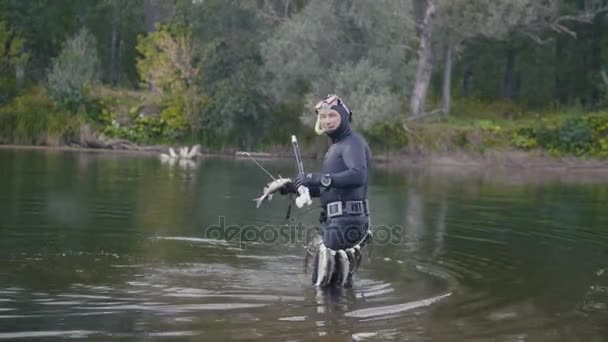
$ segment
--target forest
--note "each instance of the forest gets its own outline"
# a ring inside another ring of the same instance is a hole
[[[373,151],[417,153],[464,151],[482,153],[492,150],[542,151],[557,156],[608,158],[608,1],[604,0],[231,0],[0,0],[0,143],[50,146],[73,145],[95,147],[84,131],[102,141],[127,142],[138,145],[198,143],[208,150],[274,150],[289,143],[289,135],[298,133],[306,143],[313,141],[314,104],[331,92],[341,96],[353,112],[353,125],[367,137]]]

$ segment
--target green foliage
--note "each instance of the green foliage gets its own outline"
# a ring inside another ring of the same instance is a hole
[[[120,119],[129,117],[138,111],[145,98],[146,94],[144,91],[136,91],[118,88],[111,88],[103,86],[99,86],[92,89],[90,102],[96,102],[100,107],[104,108],[113,113]],[[94,120],[101,120],[98,118],[91,118]]]
[[[223,138],[228,137],[230,142],[236,146],[250,148],[265,140],[266,136],[276,136],[278,127],[277,123],[278,115],[272,112],[269,105],[270,101],[265,95],[255,90],[254,80],[258,78],[256,70],[253,66],[244,65],[242,69],[238,71],[231,77],[216,83],[215,89],[210,95],[209,105],[203,112],[202,116],[203,120],[202,124],[205,141],[217,140],[224,144]],[[284,132],[291,125],[284,125],[280,131]],[[293,122],[297,123],[297,117],[292,117]]]
[[[421,153],[467,151],[473,153],[481,153],[489,149],[503,149],[509,145],[509,136],[510,132],[502,122],[493,122],[488,120],[484,121],[437,123],[407,123],[407,129],[404,125],[397,123],[390,124],[386,123],[377,124],[365,132],[373,149],[377,151],[387,151],[391,152],[402,151],[413,153]]]
[[[388,120],[392,122],[397,121],[402,101],[409,93],[415,62],[406,58],[406,51],[414,46],[415,24],[410,20],[405,20],[411,9],[411,3],[404,1],[387,1],[378,6],[372,2],[346,2],[335,0],[311,0],[305,8],[289,20],[283,22],[262,45],[261,53],[264,63],[264,71],[270,81],[264,83],[263,91],[278,103],[292,101],[294,97],[306,96],[306,102],[301,114],[306,123],[311,124],[309,115],[314,104],[329,93],[338,93],[356,114],[354,124],[363,129],[368,129],[374,124]]]
[[[536,136],[536,130],[533,128],[527,127],[517,129],[513,132],[511,138],[511,142],[514,147],[521,149],[528,150],[536,148],[538,146],[538,142]]]
[[[5,22],[0,21],[0,104],[3,104],[9,101],[12,97],[16,95],[15,73],[14,70],[15,66],[26,64],[29,56],[24,52],[24,40],[9,29]]]
[[[608,74],[606,70],[606,68],[602,68],[602,69],[599,74],[599,78],[601,81],[599,85],[599,87],[601,91],[601,98],[602,102],[604,105],[608,105]]]
[[[142,56],[137,63],[138,70],[147,87],[152,90],[151,96],[159,96],[153,102],[157,103],[164,108],[160,116],[172,131],[193,131],[200,128],[198,116],[208,100],[199,85],[201,76],[200,59],[204,58],[202,49],[193,39],[191,30],[187,27],[176,25],[168,26],[163,24],[154,32],[139,38],[137,48]]]
[[[511,139],[512,146],[522,149],[542,148],[555,155],[564,155],[587,156],[604,157],[608,156],[608,113],[598,113],[585,116],[546,119],[539,121],[532,126],[525,126],[514,129]]]
[[[112,114],[105,111],[104,116],[106,120],[110,120],[109,124],[105,125],[102,131],[106,136],[127,139],[134,142],[143,144],[150,143],[154,143],[166,141],[172,141],[169,136],[170,129],[163,119],[155,117],[138,116],[128,125],[121,125],[119,122],[112,118]]]
[[[517,119],[526,117],[528,110],[523,106],[510,101],[484,101],[480,99],[472,97],[467,98],[459,98],[454,101],[452,107],[451,116],[472,119],[490,120],[503,119]]]
[[[358,128],[365,130],[377,123],[394,122],[399,119],[398,114],[401,106],[400,97],[389,88],[391,76],[389,71],[373,65],[369,60],[365,59],[355,64],[349,62],[340,67],[328,72],[326,78],[312,81],[312,89],[316,90],[316,94],[338,93],[353,112],[353,124]],[[307,109],[312,108],[320,100],[317,95],[309,94],[307,98]],[[310,117],[310,109],[303,114]],[[317,91],[324,88],[323,92]]]
[[[0,112],[0,140],[11,143],[24,144],[36,144],[47,143],[49,139],[55,141],[61,141],[68,142],[78,131],[80,126],[85,120],[81,117],[72,115],[63,111],[58,110],[53,102],[41,88],[34,88],[28,92],[15,98],[11,103]]]
[[[260,15],[264,9],[260,9],[255,2],[241,1],[206,0],[204,4],[194,5],[191,11],[192,30],[204,52],[199,65],[205,71],[202,76],[207,102],[198,115],[197,130],[189,136],[208,146],[221,149],[228,145],[243,148],[257,148],[270,145],[275,141],[285,141],[285,132],[299,125],[297,117],[301,111],[301,106],[295,110],[294,103],[302,103],[303,98],[297,95],[286,101],[275,101],[269,90],[272,83],[265,79],[260,43],[266,38],[271,25]],[[290,8],[295,8],[296,2],[292,0]]]
[[[608,22],[597,14],[591,25],[574,20],[562,22],[578,39],[548,31],[547,24],[563,15],[574,18],[585,10],[585,1],[471,1],[438,0],[433,43],[434,88],[428,95],[436,101],[426,109],[433,112],[440,99],[443,65],[442,50],[448,42],[455,48],[452,85],[453,105],[450,117],[429,115],[409,132],[399,125],[412,88],[417,62],[419,16],[413,8],[425,1],[356,1],[330,0],[232,1],[220,0],[188,1],[106,0],[88,3],[68,0],[30,0],[26,1],[0,1],[0,105],[11,103],[11,113],[21,112],[25,121],[42,115],[23,103],[10,102],[17,96],[16,73],[24,77],[18,80],[38,82],[51,64],[47,86],[61,113],[78,112],[76,119],[90,121],[110,135],[143,142],[196,140],[207,146],[233,146],[259,148],[283,141],[289,133],[309,134],[304,118],[311,119],[311,106],[328,93],[339,93],[354,112],[354,125],[368,134],[376,147],[432,151],[477,150],[503,145],[524,149],[545,149],[557,154],[603,155],[608,139],[600,124],[582,120],[590,109],[598,110],[607,104],[608,77],[600,69],[608,64],[603,48],[608,38]],[[118,81],[121,86],[143,85],[140,93],[123,96],[120,90],[100,97],[89,85],[97,81],[81,80],[101,67],[104,81]],[[83,23],[98,40],[69,51],[71,38]],[[47,134],[43,117],[35,124],[21,125],[21,132]],[[96,59],[82,57],[99,48],[99,66],[85,66]],[[505,79],[512,80],[513,99],[505,101]],[[3,109],[3,123],[19,118]],[[528,38],[532,36],[548,40],[542,46]],[[165,25],[149,30],[149,19]],[[507,57],[514,57],[512,68],[507,68]],[[12,124],[0,129],[12,134]]]
[[[495,133],[496,134],[501,132],[503,128],[499,125],[490,120],[481,120],[477,122],[477,124],[481,130],[491,133]]]
[[[370,147],[377,151],[378,150],[399,150],[407,146],[410,142],[409,134],[405,130],[402,125],[391,123],[376,123],[367,130],[365,132]]]
[[[452,135],[452,141],[451,141],[453,145],[459,148],[463,148],[466,147],[469,142],[467,131],[462,129],[458,129],[453,132],[456,133]]]
[[[562,123],[558,134],[559,142],[558,147],[562,148],[564,152],[579,155],[589,152],[592,147],[594,138],[593,135],[593,131],[587,120],[576,118],[569,118]]]
[[[68,40],[57,58],[53,60],[53,64],[47,75],[47,89],[51,97],[63,108],[71,110],[75,110],[86,101],[88,93],[91,87],[99,82],[99,74],[100,70],[99,61],[96,48],[96,41],[88,29],[83,27],[74,37]]]
[[[539,120],[490,120],[454,121],[447,123],[408,123],[409,130],[405,131],[400,124],[377,124],[365,133],[372,147],[376,150],[385,151],[394,151],[398,150],[436,152],[466,151],[475,153],[493,149],[514,148],[524,150],[540,149],[546,151],[555,156],[572,156],[608,158],[608,112],[600,112],[591,114],[574,116],[553,114]]]
[[[113,81],[117,81],[118,85],[125,87],[136,87],[139,82],[136,66],[136,60],[138,56],[136,49],[137,36],[145,31],[145,19],[144,12],[145,0],[103,0],[96,2],[96,6],[88,6],[86,23],[98,38],[98,45],[100,49],[100,59],[103,71],[102,78],[104,82],[112,84]],[[164,5],[167,3],[156,1],[154,5]],[[111,49],[114,43],[116,50]]]
[[[145,115],[141,113],[144,109],[141,105],[142,99],[142,93],[116,90],[98,87],[96,91],[99,97],[94,100],[99,106],[100,110],[97,116],[92,115],[89,111],[88,116],[96,125],[101,127],[100,131],[107,136],[117,138],[127,139],[137,143],[145,144],[150,143],[166,142],[175,140],[174,132],[169,127],[166,121],[158,115]]]

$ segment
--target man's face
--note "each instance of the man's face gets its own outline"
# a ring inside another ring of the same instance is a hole
[[[332,131],[338,128],[341,122],[341,117],[339,113],[333,110],[330,111],[320,112],[319,116],[321,127],[325,132]]]

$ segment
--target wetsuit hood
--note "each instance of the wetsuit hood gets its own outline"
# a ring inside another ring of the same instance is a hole
[[[338,141],[347,136],[351,133],[350,123],[352,119],[352,113],[344,103],[341,98],[336,95],[328,95],[325,99],[319,102],[315,107],[316,114],[318,115],[324,111],[336,111],[341,117],[340,125],[334,130],[326,132],[323,131],[320,126],[320,118],[317,116],[317,122],[314,129],[320,134],[325,133],[331,138],[333,142]]]
[[[338,141],[347,136],[351,133],[351,129],[350,125],[351,115],[349,111],[345,107],[341,105],[336,105],[331,107],[331,109],[339,113],[341,117],[341,121],[339,126],[334,130],[325,133],[331,138],[332,141]]]

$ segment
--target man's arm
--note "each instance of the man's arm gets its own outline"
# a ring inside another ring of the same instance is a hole
[[[348,170],[329,174],[331,181],[328,185],[325,185],[322,180],[325,179],[325,175],[319,172],[303,173],[298,175],[295,182],[296,186],[303,185],[308,187],[310,191],[311,197],[320,197],[320,189],[321,185],[336,188],[355,188],[366,184],[367,180],[367,163],[366,148],[360,144],[352,143],[345,146],[341,153],[341,157]]]
[[[316,185],[309,187],[309,191],[310,197],[316,198],[320,197],[320,186]]]
[[[296,184],[293,182],[288,182],[279,190],[280,194],[285,195],[292,193],[290,194],[298,194],[297,187],[296,189]],[[310,197],[320,197],[320,186],[318,185],[307,185],[309,192]]]

